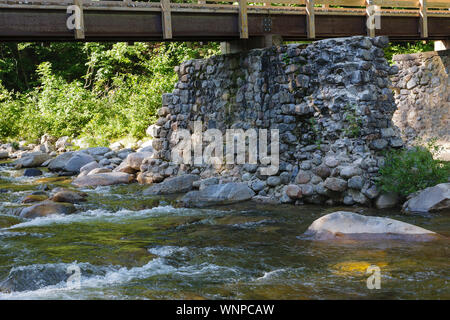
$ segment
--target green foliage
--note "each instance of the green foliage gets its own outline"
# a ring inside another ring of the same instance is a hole
[[[344,117],[344,121],[346,122],[346,126],[344,127],[343,132],[346,136],[353,138],[359,137],[360,135],[361,128],[362,124],[362,120],[361,118],[357,113],[357,108],[354,104],[353,106],[347,105],[345,110]]]
[[[319,124],[315,118],[313,117],[312,117],[308,119],[308,121],[310,128],[314,134],[314,144],[318,147],[320,147],[322,143],[322,139],[320,133]]]
[[[0,77],[4,82],[0,81],[0,109],[2,116],[0,120],[0,139],[13,138],[30,140],[35,139],[46,133],[58,136],[84,137],[93,145],[107,144],[112,140],[126,136],[141,138],[145,135],[146,128],[156,120],[156,111],[161,105],[161,97],[163,93],[172,91],[173,87],[177,80],[177,76],[174,71],[175,66],[188,59],[208,57],[218,52],[217,44],[200,45],[195,43],[158,43],[154,44],[138,43],[131,45],[124,43],[87,43],[80,46],[70,45],[59,47],[62,56],[57,56],[47,61],[41,61],[35,68],[34,74],[27,80],[33,79],[33,89],[16,91],[23,86],[18,79],[13,86],[8,77],[2,77],[13,69],[0,70]],[[83,56],[81,69],[80,62],[69,59],[62,63],[61,58],[66,58],[66,50],[74,50],[74,57]],[[50,53],[35,53],[35,56],[51,57]],[[17,48],[29,48],[28,44],[19,44]]]
[[[434,51],[434,42],[430,41],[425,43],[422,41],[416,41],[414,42],[391,42],[388,47],[384,49],[386,59],[387,59],[391,65],[393,63],[392,59],[393,55],[402,54],[408,54],[421,52]]]
[[[392,150],[386,153],[385,163],[379,170],[380,176],[377,182],[383,191],[388,192],[396,192],[403,196],[410,194],[422,189],[433,186],[440,183],[446,182],[450,174],[450,163],[432,158],[439,154],[442,148],[437,145],[435,140],[431,140],[426,146],[415,146],[410,149],[398,150]]]

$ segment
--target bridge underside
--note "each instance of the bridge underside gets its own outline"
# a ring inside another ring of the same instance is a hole
[[[141,12],[121,12],[88,10],[84,12],[85,41],[163,41],[162,15],[159,11]],[[67,29],[66,24],[68,14],[62,10],[4,9],[0,9],[0,41],[75,41],[73,31]],[[172,12],[172,41],[219,41],[239,39],[239,16],[235,13],[214,13]],[[248,30],[249,38],[274,34],[282,36],[284,40],[307,40],[307,19],[305,14],[252,14],[248,13]],[[316,16],[316,39],[367,34],[366,15],[330,15],[322,14]],[[392,40],[404,40],[421,39],[420,30],[420,17],[416,16],[382,16],[381,29],[376,30],[376,35],[387,35]],[[428,17],[428,38],[437,40],[450,39],[450,17]]]

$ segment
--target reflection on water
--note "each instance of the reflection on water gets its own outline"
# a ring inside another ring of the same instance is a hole
[[[387,216],[421,226],[449,237],[450,218],[444,215],[418,216],[404,216],[397,212],[378,211],[362,208],[306,206],[266,206],[249,202],[232,206],[203,209],[191,209],[177,208],[172,199],[161,199],[141,196],[142,187],[138,185],[107,187],[83,190],[89,193],[89,202],[77,206],[79,214],[25,220],[9,215],[24,196],[46,185],[50,188],[67,185],[68,178],[21,178],[20,173],[0,167],[0,189],[8,191],[0,193],[0,285],[3,289],[0,299],[340,299],[413,299],[450,298],[448,265],[449,257],[448,240],[421,243],[394,241],[338,242],[316,242],[298,239],[312,221],[325,214],[341,209],[361,212],[362,214]],[[366,284],[366,270],[369,265],[378,265],[381,270],[381,290],[368,290]],[[67,288],[67,267],[76,263],[81,269],[81,289]]]

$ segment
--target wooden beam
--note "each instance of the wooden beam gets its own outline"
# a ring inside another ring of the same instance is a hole
[[[79,28],[77,28],[77,17],[75,21],[76,22],[76,26],[74,31],[75,37],[75,39],[85,39],[84,19],[83,2],[83,0],[74,0],[74,5],[78,6],[79,10],[80,8],[79,24]]]
[[[239,22],[240,38],[243,39],[248,39],[248,25],[247,6],[247,0],[239,0]]]
[[[166,39],[172,39],[172,28],[171,15],[171,11],[170,0],[161,0],[162,18],[163,38]]]
[[[420,29],[420,34],[422,38],[428,38],[428,28],[427,9],[427,0],[419,0],[420,16],[420,25],[419,23]]]
[[[306,0],[306,4],[307,24],[307,37],[310,39],[314,39],[315,37],[315,25],[314,6],[314,0]]]

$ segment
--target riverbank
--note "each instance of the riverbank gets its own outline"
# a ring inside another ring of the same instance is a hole
[[[332,198],[325,205],[341,204],[350,206],[356,203],[345,201],[339,191],[354,193],[363,187],[362,178],[356,174],[362,171],[358,165],[339,165],[338,160],[328,158],[321,166],[321,171],[331,174],[324,180],[304,184],[305,172],[301,169],[292,183],[285,175],[264,177],[255,172],[255,165],[242,165],[243,171],[254,171],[254,177],[248,172],[242,175],[236,174],[230,177],[229,171],[184,172],[183,166],[158,159],[151,140],[136,149],[124,148],[119,143],[113,144],[109,147],[98,147],[75,150],[67,136],[58,139],[44,134],[39,144],[20,145],[4,144],[0,146],[0,154],[4,163],[12,170],[24,169],[21,174],[25,177],[43,177],[50,176],[70,183],[71,187],[80,189],[123,184],[133,184],[148,185],[141,194],[147,196],[171,196],[184,194],[176,205],[188,207],[203,207],[228,204],[251,200],[258,203],[269,204],[290,203],[298,206],[310,203],[315,203],[308,193],[304,192],[305,186],[322,188],[324,193]],[[449,210],[449,184],[444,183],[436,187],[402,198],[392,193],[382,193],[378,187],[374,185],[364,192],[374,200],[359,203],[369,207],[373,206],[381,209],[402,207],[404,212],[428,212]],[[41,214],[64,213],[75,211],[71,206],[57,206],[47,201],[53,198],[58,202],[66,202],[75,203],[85,201],[77,192],[71,194],[64,190],[57,189],[51,195],[43,194],[32,194],[23,200],[27,206],[36,202],[37,212],[41,212],[40,201],[53,208]],[[56,195],[58,191],[64,193]]]

